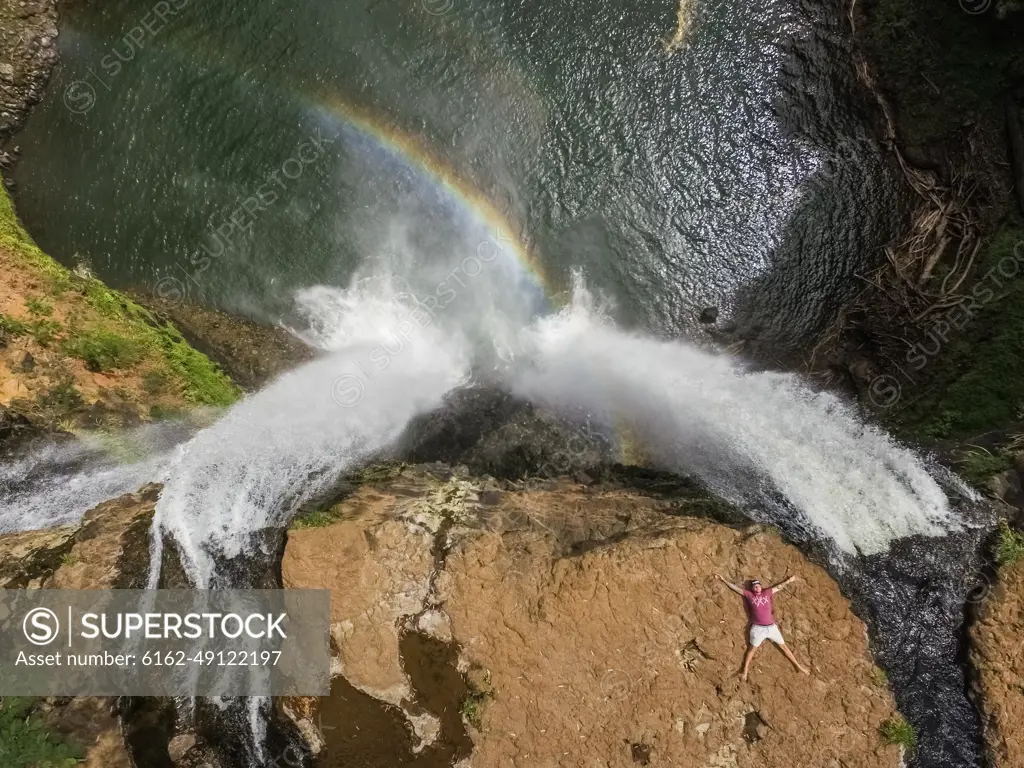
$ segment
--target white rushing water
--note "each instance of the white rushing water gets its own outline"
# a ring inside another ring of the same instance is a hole
[[[233,406],[220,421],[185,444],[158,501],[155,524],[175,539],[190,577],[198,588],[209,587],[214,576],[214,554],[232,557],[244,552],[249,532],[285,524],[297,507],[329,487],[348,468],[392,443],[414,416],[439,407],[444,394],[467,378],[470,363],[463,337],[432,324],[418,329],[419,336],[391,357],[383,370],[372,356],[382,340],[407,319],[407,311],[381,281],[365,281],[343,290],[320,287],[299,297],[314,322],[312,333],[325,355],[279,377],[265,389]],[[155,568],[150,578],[153,585],[158,574]]]
[[[734,358],[708,353],[681,341],[664,341],[619,330],[594,309],[589,293],[577,286],[572,305],[556,315],[543,318],[523,333],[523,345],[529,361],[515,372],[512,384],[515,393],[569,415],[584,415],[615,430],[626,426],[654,465],[669,470],[700,475],[716,492],[735,502],[759,504],[779,493],[804,519],[795,522],[813,538],[830,540],[847,553],[884,552],[894,539],[915,534],[938,536],[954,527],[946,496],[916,455],[861,418],[831,394],[811,391],[793,374],[745,371]]]
[[[256,530],[285,525],[298,506],[328,488],[343,472],[391,445],[415,416],[439,407],[445,394],[468,380],[474,359],[494,366],[495,355],[478,354],[482,336],[500,337],[505,378],[514,393],[571,417],[605,425],[611,433],[626,428],[654,466],[702,477],[715,491],[773,522],[781,515],[812,538],[829,540],[846,553],[884,552],[894,539],[915,534],[934,536],[956,527],[944,494],[919,458],[829,394],[810,391],[794,374],[745,371],[736,360],[683,343],[622,331],[592,306],[588,293],[578,285],[571,305],[520,328],[517,340],[505,317],[492,328],[470,311],[411,326],[408,297],[398,296],[387,279],[357,280],[346,290],[316,286],[297,297],[309,321],[308,339],[323,350],[322,355],[233,406],[216,423],[170,449],[165,439],[136,463],[102,463],[87,470],[55,475],[40,484],[11,484],[38,456],[0,470],[13,492],[0,488],[0,531],[73,522],[91,506],[152,481],[164,482],[155,523],[177,542],[189,575],[200,588],[215,582],[214,555],[233,557],[244,552]],[[160,551],[154,551],[151,584],[156,584]]]
[[[24,478],[34,472],[48,472],[63,459],[64,449],[49,447],[41,450],[24,459],[0,467],[0,533],[23,530],[34,530],[76,523],[88,510],[107,500],[135,491],[147,483],[161,480],[161,456],[129,464],[103,462],[92,465],[88,471],[59,476],[48,476],[41,483],[20,487]],[[69,449],[66,453],[78,453]]]
[[[173,459],[173,446],[187,439],[197,426],[187,422],[149,424],[117,435],[85,433],[74,441],[41,444],[10,464],[0,464],[0,533],[21,530],[32,530],[76,523],[88,510],[105,501],[137,490],[148,482],[163,482]]]

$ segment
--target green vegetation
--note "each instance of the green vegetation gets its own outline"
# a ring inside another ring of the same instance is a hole
[[[61,566],[72,566],[78,563],[79,559],[77,555],[70,552],[63,554],[60,563]]]
[[[45,410],[50,413],[58,420],[66,417],[76,410],[84,406],[84,399],[75,386],[72,379],[66,378],[43,394],[38,400],[38,404]]]
[[[147,394],[156,395],[166,391],[169,383],[167,373],[161,370],[151,370],[144,373],[142,379],[143,388]]]
[[[881,81],[887,89],[898,93],[896,104],[899,127],[907,144],[921,146],[946,141],[959,143],[965,123],[979,123],[985,129],[1001,132],[1003,102],[1009,83],[1024,76],[1024,60],[1019,43],[1024,31],[1024,13],[1009,13],[1005,19],[998,19],[994,8],[982,15],[969,15],[956,3],[936,3],[932,0],[880,0],[868,11],[868,25],[864,36],[870,59],[879,72]]]
[[[460,713],[467,723],[479,730],[482,724],[483,706],[487,698],[486,694],[469,694],[463,700],[460,706]]]
[[[463,699],[460,705],[460,713],[466,722],[478,730],[481,728],[483,714],[486,702],[494,696],[492,690],[481,690],[470,684],[469,687],[469,692]]]
[[[209,359],[190,346],[173,326],[163,326],[155,331],[157,335],[156,341],[170,372],[184,382],[183,397],[190,404],[203,405],[226,406],[236,401],[242,392]]]
[[[61,331],[61,325],[55,321],[39,318],[27,321],[23,321],[8,316],[0,315],[0,337],[14,337],[26,335],[32,335],[40,345],[46,346],[52,342]]]
[[[1018,44],[1024,33],[1024,12],[994,7],[972,16],[956,3],[936,3],[931,0],[878,0],[865,8],[861,36],[879,85],[893,107],[901,145],[911,163],[932,163],[945,177],[952,173],[968,177],[973,186],[972,223],[985,233],[984,244],[974,263],[972,280],[959,289],[967,298],[956,307],[931,313],[932,320],[946,323],[921,330],[931,334],[924,347],[933,351],[939,338],[939,352],[929,353],[925,368],[907,370],[921,385],[908,386],[889,417],[912,438],[961,438],[1024,418],[1024,238],[1024,222],[1008,189],[1005,100],[1014,84],[1024,80],[1024,49]],[[934,282],[938,284],[949,265],[938,264]]]
[[[871,681],[876,687],[883,688],[888,688],[889,681],[886,671],[876,666],[871,670]]]
[[[328,509],[316,509],[310,512],[301,514],[295,517],[290,524],[290,528],[297,530],[311,528],[319,528],[328,526],[338,521],[341,517],[341,505],[336,505]]]
[[[128,299],[109,289],[105,284],[93,278],[86,281],[83,291],[87,304],[96,310],[104,317],[110,319],[122,319],[131,309]]]
[[[64,351],[85,361],[89,370],[99,372],[129,368],[140,362],[144,354],[144,349],[138,342],[107,330],[98,330],[83,331],[71,337],[64,345]]]
[[[8,317],[0,314],[0,336],[9,337],[21,336],[29,332],[25,323],[14,318]]]
[[[912,726],[901,715],[897,715],[883,722],[879,729],[880,734],[887,743],[901,745],[908,752],[913,752],[916,747],[916,735]]]
[[[1011,566],[1024,560],[1024,535],[1016,532],[1011,529],[1007,521],[1003,518],[999,524],[995,548],[995,561],[1000,568]]]
[[[466,684],[467,692],[460,704],[459,711],[465,722],[477,730],[481,729],[486,702],[494,697],[494,691],[489,670],[474,665],[463,676]]]
[[[25,304],[28,312],[32,315],[40,317],[48,317],[52,315],[53,311],[53,306],[48,302],[43,299],[34,297],[30,297],[25,300]]]
[[[1007,469],[1011,466],[1011,462],[1006,456],[999,454],[994,455],[978,448],[964,454],[957,468],[960,475],[971,484],[977,486],[982,486],[986,480],[996,474]]]
[[[60,274],[50,274],[46,276],[49,290],[49,295],[55,298],[59,298],[74,288],[73,280],[74,274],[69,272],[65,272]]]
[[[0,178],[0,248],[6,248],[16,253],[51,281],[59,284],[68,280],[68,271],[43,253],[24,230],[19,223],[11,200]]]
[[[129,367],[147,358],[155,358],[187,404],[225,406],[237,400],[241,392],[210,360],[190,346],[173,325],[162,322],[146,309],[122,294],[109,288],[85,272],[78,274],[71,272],[42,252],[18,222],[11,199],[0,183],[0,248],[30,268],[47,283],[52,297],[74,292],[100,316],[96,321],[79,323],[66,342],[68,351],[85,360],[93,370],[107,370]],[[29,299],[29,311],[39,318],[28,323],[0,317],[0,332],[9,335],[31,334],[43,345],[51,343],[63,330],[59,324],[45,318],[49,304],[41,299]]]
[[[77,764],[84,753],[78,748],[65,742],[47,727],[40,716],[33,711],[35,703],[32,699],[17,697],[5,697],[0,702],[0,764],[7,768],[69,768]]]
[[[948,341],[921,372],[927,383],[923,392],[894,414],[900,425],[913,434],[934,439],[963,437],[1022,419],[1024,403],[1024,219],[1015,216],[996,233],[982,250],[977,269],[973,297],[962,304],[975,315],[964,322],[964,311],[953,310],[963,330],[954,329],[947,334]]]
[[[26,331],[35,338],[40,345],[45,347],[52,343],[62,330],[61,325],[55,321],[43,319],[36,319],[25,324]]]

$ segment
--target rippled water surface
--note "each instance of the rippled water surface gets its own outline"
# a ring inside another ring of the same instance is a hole
[[[782,342],[796,341],[828,312],[891,228],[901,201],[859,117],[841,12],[784,1],[694,0],[680,14],[674,0],[564,0],[556,3],[483,0],[357,0],[311,3],[235,0],[222,2],[118,0],[66,7],[60,35],[61,64],[47,97],[18,139],[23,155],[17,173],[20,213],[42,246],[64,262],[84,261],[108,281],[173,297],[183,295],[267,320],[280,317],[292,289],[318,283],[345,284],[355,270],[426,262],[454,268],[479,244],[480,222],[506,228],[532,260],[550,296],[568,287],[571,268],[582,267],[590,285],[614,300],[620,321],[670,335],[684,331],[704,306],[741,307],[747,324]]]

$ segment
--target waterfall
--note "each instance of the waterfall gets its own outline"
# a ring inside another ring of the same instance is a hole
[[[192,420],[148,424],[120,434],[86,433],[66,442],[47,441],[27,448],[24,455],[9,464],[0,464],[0,533],[47,528],[76,523],[84,513],[103,502],[137,490],[148,482],[163,482],[173,461],[173,448],[189,437],[198,427]]]
[[[234,405],[213,424],[193,434],[181,428],[147,427],[161,439],[148,441],[132,462],[116,464],[94,444],[50,446],[0,471],[0,531],[73,522],[90,506],[154,480],[165,483],[155,515],[150,586],[159,584],[162,541],[173,538],[190,581],[198,588],[237,586],[222,562],[257,555],[255,532],[285,526],[298,507],[327,490],[345,472],[390,446],[415,417],[440,407],[446,393],[469,382],[472,371],[484,370],[522,398],[614,433],[627,430],[653,466],[699,476],[717,493],[801,539],[821,544],[834,556],[831,569],[863,608],[872,626],[884,627],[878,651],[911,715],[925,711],[917,691],[926,679],[943,690],[942,727],[922,729],[922,750],[973,749],[972,740],[942,739],[948,729],[978,730],[955,662],[961,600],[952,594],[942,610],[926,608],[906,616],[885,596],[915,586],[888,574],[905,548],[972,525],[955,515],[928,464],[831,394],[815,391],[794,374],[747,370],[733,357],[616,327],[578,280],[569,307],[531,320],[479,313],[479,296],[431,322],[413,323],[417,303],[382,277],[354,280],[347,290],[318,286],[297,295],[308,341],[322,351],[319,356]],[[264,699],[235,700],[221,720],[233,735],[223,737],[247,753],[252,765],[263,765],[267,723]],[[901,616],[912,625],[931,626],[932,645],[907,649],[894,644],[891,623]],[[923,578],[930,582],[950,578],[946,572],[932,567]],[[960,552],[959,535],[943,538],[940,545]],[[879,574],[887,587],[876,594],[869,574]]]
[[[873,554],[886,551],[893,540],[917,534],[935,537],[957,527],[944,493],[917,455],[865,421],[832,394],[813,391],[792,373],[748,372],[730,356],[710,353],[682,341],[658,339],[621,330],[604,317],[585,288],[577,284],[572,304],[556,315],[545,316],[523,332],[522,345],[527,361],[511,374],[515,393],[568,415],[577,414],[613,427],[624,425],[637,437],[651,462],[661,468],[702,477],[718,494],[749,509],[761,509],[768,519],[803,533],[805,538],[831,541],[845,553]]]
[[[186,443],[165,485],[156,509],[155,527],[175,540],[190,579],[197,588],[216,586],[215,556],[236,557],[244,552],[251,532],[285,525],[298,507],[330,486],[347,469],[392,443],[414,416],[438,408],[445,393],[466,380],[470,362],[464,338],[435,324],[424,324],[414,341],[389,355],[385,366],[376,351],[384,339],[408,322],[408,312],[385,281],[355,281],[348,290],[320,287],[299,296],[301,307],[310,317],[310,336],[325,354],[280,377],[263,390],[235,404],[218,422]],[[155,586],[159,571],[159,558],[152,560],[151,585]]]
[[[468,379],[483,332],[472,311],[409,329],[409,303],[385,279],[357,280],[346,290],[320,286],[300,293],[298,303],[309,324],[306,336],[323,354],[238,403],[212,425],[188,438],[186,428],[148,427],[128,441],[140,446],[131,462],[117,463],[95,443],[47,447],[0,469],[0,531],[72,523],[92,506],[154,480],[166,483],[155,514],[158,529],[175,538],[195,584],[208,587],[214,574],[211,553],[231,558],[241,554],[250,532],[285,525],[296,508],[328,487],[340,473],[391,444],[414,417],[440,406],[444,394]],[[511,335],[506,318],[494,326],[504,353],[499,373],[516,394],[560,412],[635,433],[653,465],[701,477],[719,494],[813,539],[831,541],[844,553],[882,554],[894,540],[913,535],[939,536],[958,527],[945,495],[922,460],[829,393],[812,391],[794,374],[746,371],[737,360],[676,340],[662,340],[616,328],[579,284],[571,304],[559,312],[540,317]],[[472,344],[462,327],[477,335]]]

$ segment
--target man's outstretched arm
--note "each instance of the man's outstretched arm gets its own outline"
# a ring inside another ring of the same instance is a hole
[[[773,593],[777,593],[782,590],[790,584],[798,580],[800,578],[795,575],[791,575],[783,581],[778,584],[773,586],[770,588]]]
[[[742,595],[744,594],[743,590],[738,586],[727,581],[720,575],[716,575],[716,579],[720,581],[737,594]]]

